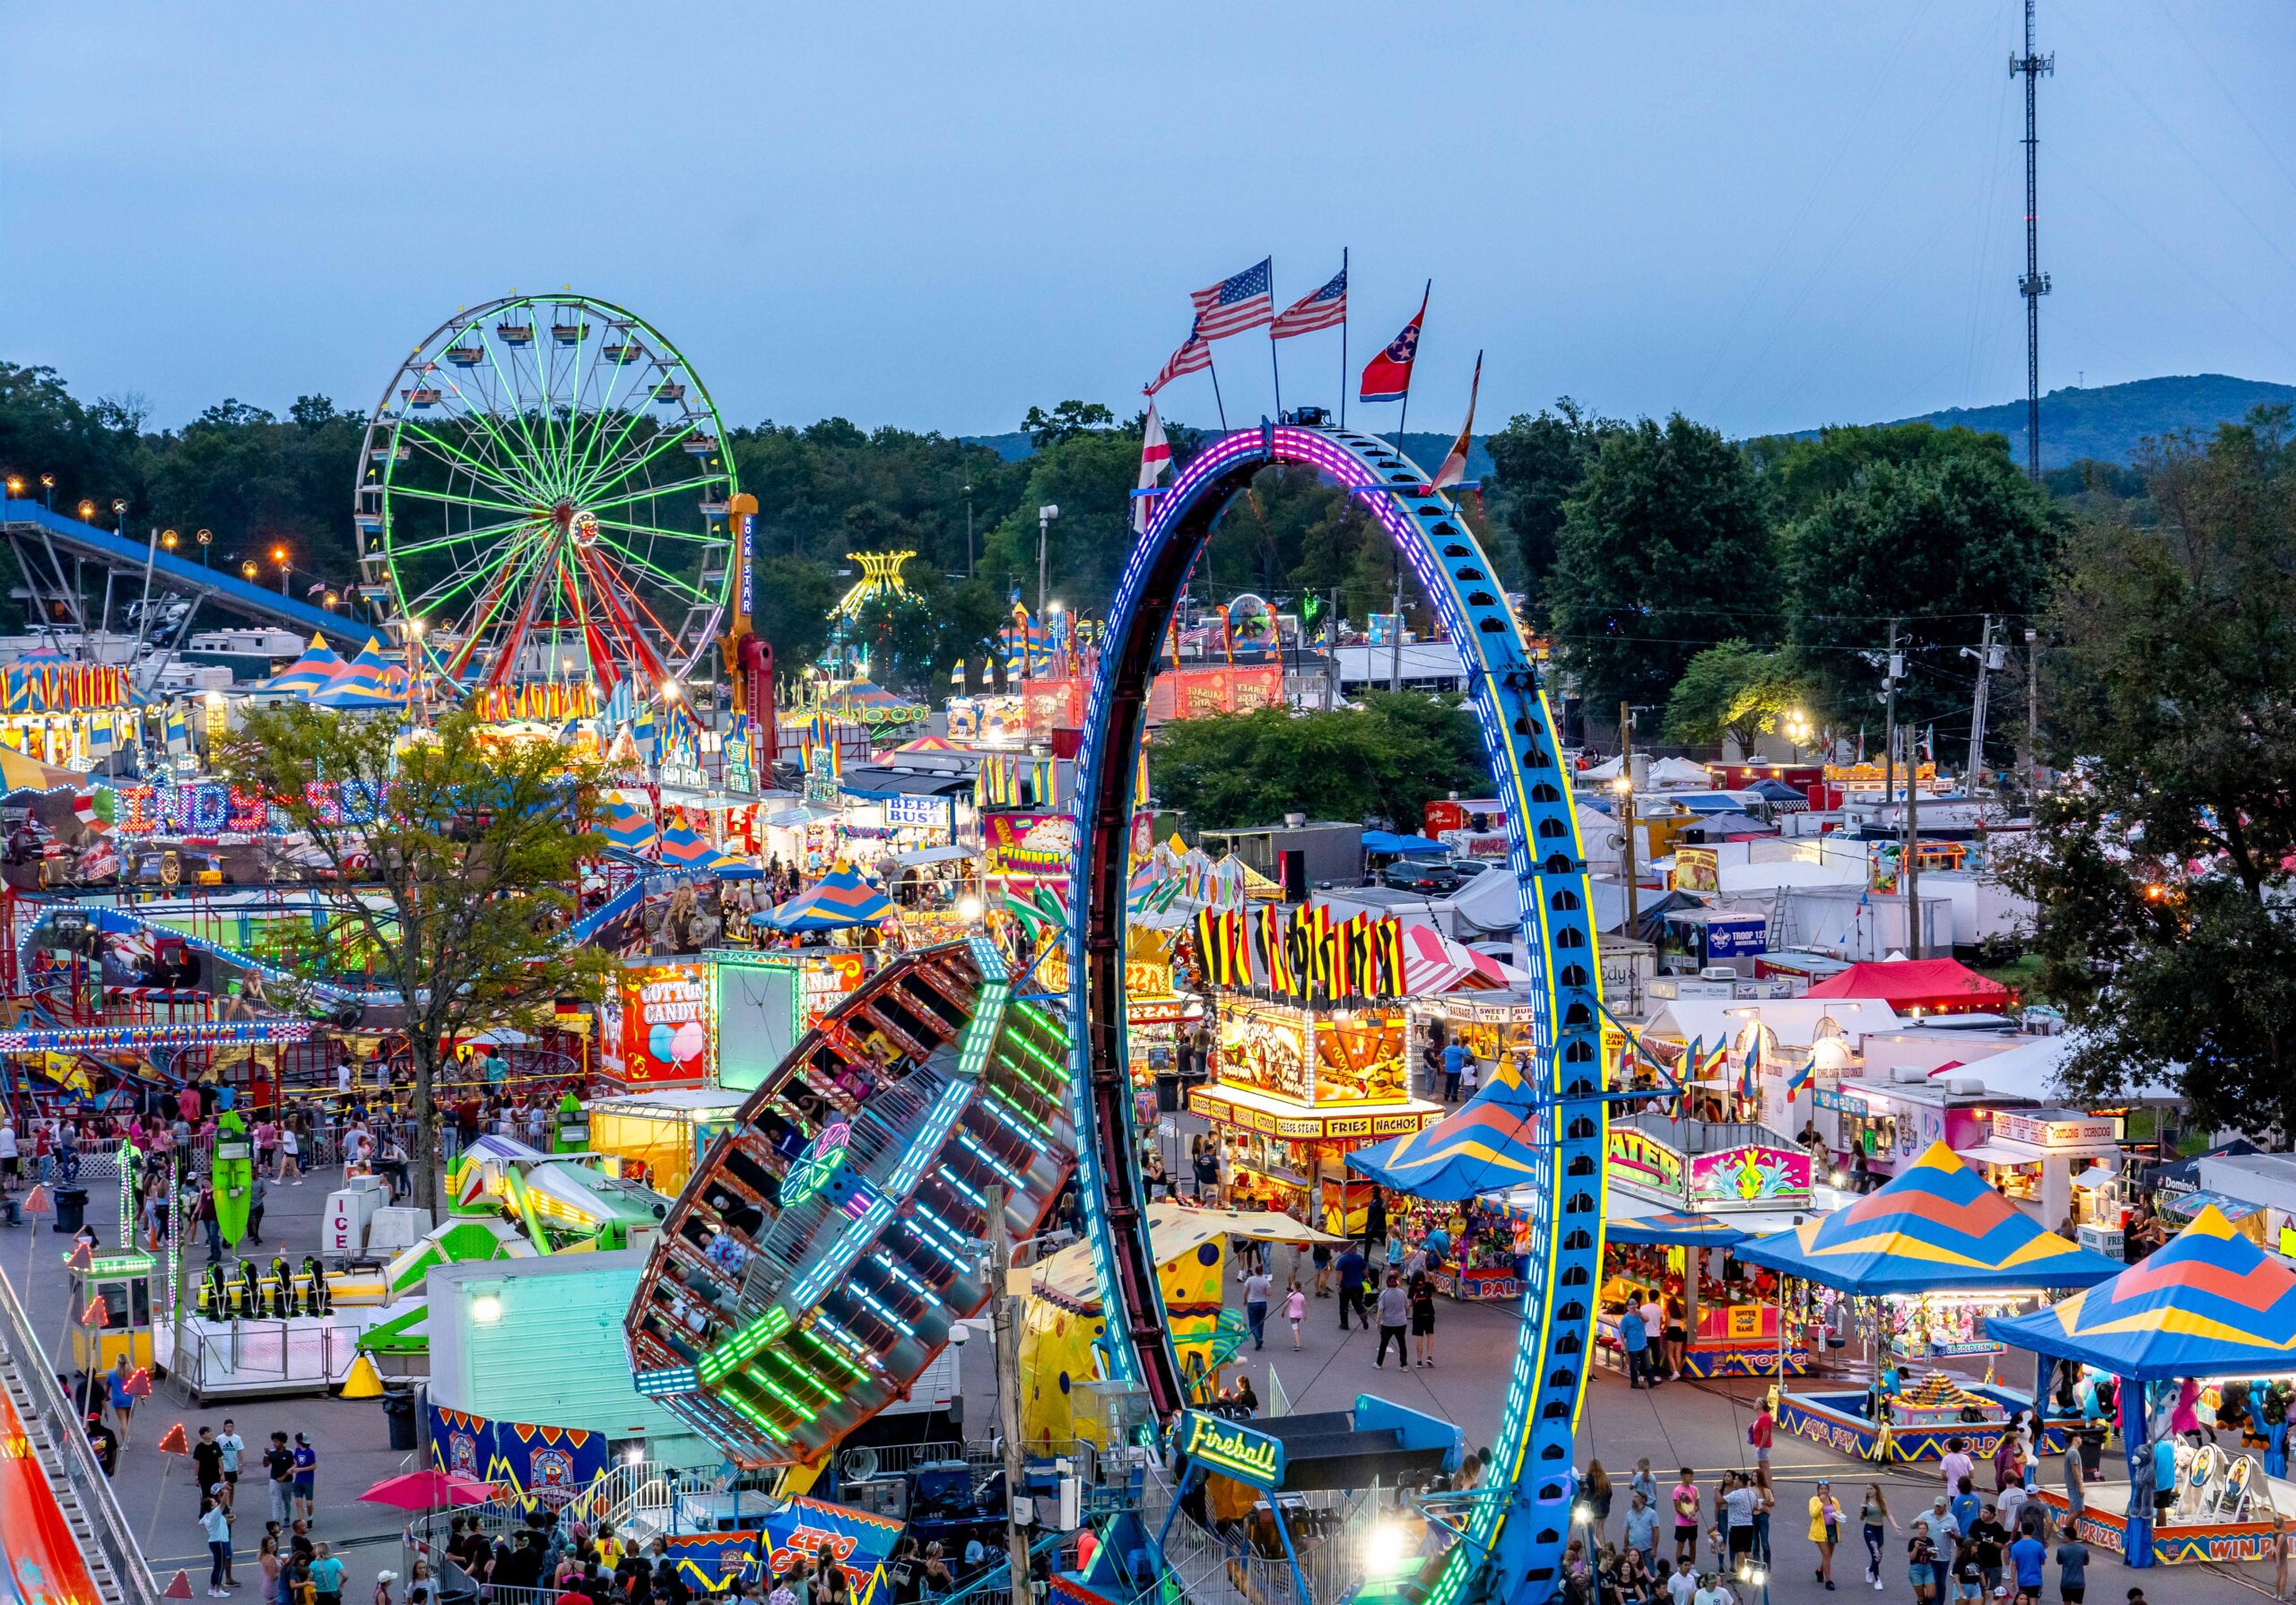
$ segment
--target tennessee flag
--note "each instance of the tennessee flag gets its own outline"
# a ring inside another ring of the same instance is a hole
[[[1423,291],[1422,307],[1396,337],[1371,359],[1362,370],[1359,399],[1366,403],[1404,400],[1408,395],[1429,293],[1432,292],[1431,280],[1427,291]]]

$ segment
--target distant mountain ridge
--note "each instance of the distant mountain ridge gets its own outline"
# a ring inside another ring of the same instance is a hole
[[[2045,393],[2041,400],[2041,456],[2044,468],[2060,467],[2085,457],[2126,464],[2134,461],[2144,439],[2187,429],[2206,434],[2222,422],[2238,421],[2257,404],[2296,404],[2296,386],[2213,374],[2160,377],[2091,388],[2066,387]],[[2027,405],[2021,400],[1984,407],[1947,409],[1894,422],[1923,421],[1943,429],[1958,426],[2005,435],[2022,461]]]
[[[2205,433],[2222,422],[2238,421],[2257,404],[2296,404],[2296,386],[2218,374],[2160,377],[2096,387],[2065,387],[2044,394],[2041,403],[2042,466],[2057,468],[2085,457],[2121,464],[2132,463],[2145,438],[2186,429]],[[1928,422],[1939,428],[1962,427],[2006,436],[2022,462],[2026,405],[2019,400],[1984,407],[1947,409],[1890,422]],[[1404,453],[1431,472],[1451,447],[1452,435],[1413,431],[1404,436]],[[1013,432],[962,438],[969,442],[987,446],[1007,460],[1021,460],[1035,451],[1027,433]],[[1486,436],[1475,437],[1467,470],[1473,479],[1491,471]],[[1780,431],[1806,438],[1820,432],[1815,428]]]

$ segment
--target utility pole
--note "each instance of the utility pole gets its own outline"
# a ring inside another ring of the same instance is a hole
[[[1892,618],[1883,658],[1885,672],[1885,728],[1882,800],[1885,817],[1886,804],[1894,799],[1894,763],[1897,747],[1895,712],[1898,683],[1902,675],[1903,657],[1900,649],[1899,620]]]
[[[1395,567],[1393,612],[1391,618],[1391,655],[1390,690],[1397,693],[1402,690],[1401,653],[1403,631],[1402,596],[1399,556]]]
[[[2037,81],[2040,75],[2054,75],[2054,55],[2041,56],[2036,52],[2035,0],[2024,0],[2023,52],[2010,58],[2010,74],[2024,77],[2026,182],[2025,190],[2026,268],[2018,286],[2026,306],[2028,359],[2028,475],[2035,482],[2040,479],[2039,351],[2039,299],[2051,291],[2049,276],[2039,270],[2037,234]]]
[[[1635,846],[1635,798],[1631,760],[1631,706],[1623,698],[1620,704],[1621,772],[1614,785],[1622,801],[1622,865],[1625,887],[1626,907],[1625,934],[1631,940],[1638,940],[1639,905]]]
[[[1989,674],[2004,666],[2005,651],[1994,644],[1994,620],[1991,615],[1985,616],[1980,646],[1975,649],[1962,648],[1963,654],[1977,658],[1978,672],[1972,712],[1972,726],[1965,789],[1973,787],[1982,768],[1984,742],[1987,731],[1989,705]]]
[[[2037,629],[2029,628],[2023,635],[2028,650],[2027,682],[2026,779],[2029,808],[2038,791],[2038,776],[2039,768],[2038,716],[2039,706],[2039,652]]]
[[[967,503],[967,577],[970,581],[976,577],[974,513],[974,486],[969,482],[962,487]]]
[[[1028,1540],[1015,1515],[1022,1466],[1020,1414],[1019,1302],[1008,1293],[1012,1254],[1005,1213],[1006,1192],[1002,1186],[991,1186],[987,1193],[992,1286],[991,1307],[999,1418],[1003,1442],[1010,1594],[1015,1600],[1024,1597],[1029,1574]]]
[[[1919,959],[1924,956],[1918,894],[1918,751],[1910,726],[1906,733],[1906,768],[1908,782],[1900,878],[1908,917],[1908,959]]]

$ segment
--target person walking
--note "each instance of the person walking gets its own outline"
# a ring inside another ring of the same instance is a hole
[[[116,1426],[119,1446],[123,1449],[129,1447],[132,1442],[130,1426],[135,1401],[129,1385],[132,1377],[126,1355],[125,1350],[116,1357],[113,1367],[106,1375],[107,1401]]]
[[[1581,1487],[1589,1512],[1595,1549],[1598,1553],[1606,1543],[1606,1523],[1613,1501],[1613,1485],[1599,1458],[1591,1458]]]
[[[1459,1100],[1463,1076],[1470,1055],[1462,1043],[1455,1037],[1441,1051],[1443,1079],[1442,1099],[1447,1104],[1457,1104]]]
[[[1883,1587],[1882,1574],[1885,1540],[1884,1523],[1892,1531],[1898,1530],[1898,1523],[1889,1509],[1879,1483],[1870,1482],[1866,1487],[1860,1511],[1861,1535],[1868,1554],[1866,1579],[1876,1592]]]
[[[1363,1239],[1367,1254],[1384,1251],[1388,1236],[1388,1216],[1383,1192],[1375,1185],[1372,1190],[1366,1209]]]
[[[1623,1307],[1619,1319],[1620,1341],[1625,1358],[1630,1390],[1644,1387],[1650,1377],[1648,1337],[1639,1306],[1631,1302]]]
[[[1417,1351],[1416,1363],[1421,1367],[1432,1369],[1435,1364],[1432,1349],[1436,1314],[1435,1306],[1435,1281],[1432,1274],[1422,1267],[1410,1275],[1407,1285],[1411,1334]]]
[[[1370,1330],[1370,1319],[1365,1308],[1364,1291],[1367,1262],[1360,1247],[1351,1240],[1344,1247],[1336,1262],[1339,1295],[1338,1302],[1339,1327],[1344,1332],[1347,1329],[1351,1312],[1362,1330]]]
[[[227,1502],[236,1504],[236,1488],[239,1479],[245,1446],[243,1438],[238,1434],[232,1418],[225,1418],[216,1441],[219,1448],[221,1479],[225,1487]]]
[[[222,1451],[212,1427],[204,1425],[199,1427],[197,1439],[192,1445],[189,1457],[194,1470],[196,1489],[204,1505],[210,1498],[219,1497],[216,1491],[222,1487]]]
[[[1408,1330],[1409,1299],[1398,1274],[1389,1271],[1378,1296],[1378,1340],[1374,1367],[1382,1366],[1391,1340],[1397,1354],[1398,1368],[1408,1368],[1409,1359],[1406,1334]]]
[[[257,1168],[253,1176],[249,1203],[247,1231],[249,1243],[256,1245],[262,1245],[261,1229],[267,1199],[267,1182],[262,1171]]]
[[[1808,1503],[1809,1537],[1819,1553],[1814,1575],[1829,1592],[1836,1590],[1831,1568],[1844,1516],[1840,1505],[1833,1494],[1829,1478],[1819,1478]]]
[[[2066,1605],[2082,1605],[2085,1598],[2085,1572],[2092,1552],[2076,1530],[2069,1527],[2065,1540],[2057,1548],[2055,1558],[2059,1568],[2060,1595]]]
[[[306,1435],[298,1432],[295,1436],[292,1455],[293,1473],[293,1495],[297,1504],[297,1518],[308,1523],[316,1521],[314,1504],[317,1456]]]
[[[230,1566],[231,1549],[230,1509],[220,1501],[204,1499],[199,1523],[204,1536],[211,1559],[211,1575],[206,1595],[211,1598],[229,1598],[225,1582]]]
[[[270,1518],[283,1528],[293,1519],[294,1454],[288,1445],[288,1435],[282,1430],[270,1434],[270,1446],[264,1454],[264,1465],[267,1479]]]
[[[1284,1300],[1284,1314],[1290,1325],[1295,1353],[1301,1349],[1301,1332],[1306,1313],[1306,1295],[1294,1274],[1290,1280]]]
[[[1256,1351],[1264,1349],[1265,1332],[1273,1282],[1263,1263],[1255,1263],[1244,1282],[1245,1313]]]
[[[314,1557],[309,1566],[309,1577],[316,1605],[341,1605],[346,1570],[345,1564],[333,1555],[330,1545],[322,1542],[317,1545]]]
[[[278,1136],[279,1152],[278,1178],[282,1184],[298,1186],[304,1184],[300,1163],[301,1141],[294,1122],[291,1119],[282,1122]]]

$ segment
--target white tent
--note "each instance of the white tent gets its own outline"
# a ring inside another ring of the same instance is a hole
[[[1706,788],[1712,784],[1706,767],[1684,759],[1667,757],[1651,762],[1648,771],[1649,784],[1658,788],[1692,787]]]
[[[1955,1080],[1973,1078],[1981,1081],[1990,1095],[2029,1098],[2045,1106],[2062,1106],[2077,1101],[2059,1082],[2060,1069],[2077,1044],[2074,1036],[2038,1037],[2000,1054],[1954,1066],[1944,1073]],[[2126,1096],[2134,1102],[2177,1102],[2183,1095],[2171,1084],[2148,1080],[2135,1084]]]

